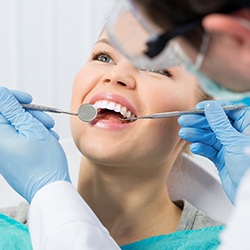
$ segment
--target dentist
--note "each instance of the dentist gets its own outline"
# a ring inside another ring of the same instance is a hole
[[[162,66],[169,67],[182,63],[186,65],[187,69],[199,79],[201,86],[206,92],[216,98],[222,98],[233,102],[249,105],[250,89],[250,1],[246,0],[193,1],[189,0],[162,1],[158,0],[125,0],[118,3],[107,24],[110,42],[139,68],[148,68],[157,69]],[[221,249],[234,249],[238,248],[245,249],[249,247],[249,223],[245,223],[250,220],[249,211],[250,203],[249,199],[250,187],[250,115],[248,109],[243,109],[236,112],[224,112],[222,108],[228,102],[220,101],[199,102],[196,109],[205,108],[205,116],[193,115],[179,118],[179,124],[183,127],[179,133],[180,137],[192,143],[191,148],[192,152],[206,157],[213,161],[217,168],[224,189],[231,201],[236,205],[237,209],[222,237],[222,244]],[[126,30],[126,34],[119,31]],[[124,28],[129,25],[129,29]]]

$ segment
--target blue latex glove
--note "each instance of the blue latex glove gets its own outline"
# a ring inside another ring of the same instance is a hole
[[[250,168],[250,156],[245,153],[250,147],[250,114],[249,109],[240,109],[232,111],[224,111],[222,106],[230,104],[224,101],[205,101],[196,105],[196,109],[205,108],[205,115],[184,115],[178,118],[178,122],[182,127],[179,132],[180,137],[185,140],[192,143],[190,148],[193,153],[207,157],[214,163],[218,170],[223,187],[230,200],[234,205],[235,196],[238,186],[246,170]]]
[[[39,119],[33,117],[30,112],[25,111],[18,101],[24,101],[20,95],[15,92],[15,94],[18,98],[18,100],[15,97],[9,90],[3,87],[0,87],[0,168],[0,172],[13,189],[26,199],[30,203],[35,193],[45,185],[52,182],[62,180],[71,182],[70,181],[67,164],[67,160],[64,152],[56,137],[46,127],[50,127],[49,123],[45,126],[38,120],[40,119],[44,121],[45,116],[39,114]]]
[[[42,122],[44,126],[48,129],[52,129],[53,128],[55,124],[53,118],[48,115],[45,113],[41,111],[33,110],[26,110],[30,113],[37,119],[41,122]],[[28,104],[32,102],[32,96],[25,92],[16,90],[11,90],[11,92],[19,102],[24,104]],[[50,131],[59,139],[58,135],[53,131],[54,132]]]

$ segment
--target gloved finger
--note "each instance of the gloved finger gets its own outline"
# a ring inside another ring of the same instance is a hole
[[[218,141],[215,135],[211,130],[211,132],[203,130],[204,129],[188,128],[184,127],[179,130],[179,135],[182,139],[192,143],[197,143],[195,142],[203,143],[207,145],[211,146],[218,150],[220,150],[222,146],[219,140]]]
[[[26,110],[30,113],[37,119],[48,129],[50,129],[54,127],[55,123],[52,117],[51,117],[47,114],[41,111],[33,110]],[[16,98],[20,103],[28,104],[32,102],[32,96],[29,94],[25,92],[16,90],[11,90],[11,92]]]
[[[18,132],[21,133],[28,135],[28,134],[32,134],[36,136],[41,135],[40,131],[41,132],[47,133],[47,128],[46,130],[39,121],[35,119],[34,118],[29,112],[25,112],[25,111],[15,97],[8,89],[4,87],[0,87],[0,110],[1,114],[5,117]],[[39,133],[36,132],[38,131]]]
[[[9,124],[8,120],[3,116],[0,114],[0,125],[4,125]]]
[[[47,114],[41,111],[33,110],[27,110],[27,112],[28,112],[38,120],[48,129],[50,129],[54,127],[55,123],[53,118]]]
[[[180,126],[185,127],[190,127],[201,128],[210,129],[210,127],[205,116],[203,115],[197,114],[193,114],[191,115],[182,115],[178,118],[178,122]]]
[[[230,175],[229,175],[226,167],[222,167],[219,171],[219,176],[222,181],[223,179],[223,188],[228,197],[232,203],[233,204],[235,204],[235,196],[238,185],[238,183],[234,183],[230,177]]]
[[[237,135],[238,132],[233,128],[229,120],[222,107],[218,102],[214,101],[215,102],[211,102],[205,106],[205,114],[207,118],[209,124],[211,128],[214,132],[216,137],[220,140],[222,144],[226,143],[230,137]]]
[[[59,135],[53,130],[49,130],[49,131],[58,141],[60,139]]]
[[[10,90],[11,92],[20,103],[28,104],[32,102],[32,96],[29,94],[25,92],[17,90]]]
[[[249,108],[242,108],[229,111],[231,110],[224,111],[227,115],[233,127],[238,131],[243,133],[244,134],[249,135],[250,133],[250,112]],[[210,100],[206,101],[203,101],[199,103],[196,105],[196,109],[199,109],[206,108],[204,107],[212,102],[216,102],[214,100]],[[217,103],[220,103],[222,107],[223,106],[231,105],[234,104],[230,102],[225,100],[216,100]]]
[[[216,102],[220,104],[222,106],[232,105],[232,103],[226,100],[206,100],[201,102],[200,101],[197,105],[196,103],[195,109],[205,109],[205,105],[206,106],[212,102]]]
[[[15,128],[11,126],[9,122],[5,117],[0,114],[0,139],[4,138],[5,137],[10,138],[13,133],[15,134],[16,132]]]
[[[249,108],[240,108],[242,109],[237,109],[229,112],[228,115],[229,118],[233,120],[233,122],[232,124],[235,129],[240,132],[246,135],[249,135],[250,133],[250,112]]]
[[[244,108],[239,108],[241,109],[228,110],[224,110],[224,111],[227,115],[231,122],[232,125],[236,120],[243,118],[241,117],[244,116],[245,112],[249,110],[250,109]],[[222,106],[226,106],[233,105],[233,103],[226,100],[207,100],[199,103],[194,107],[197,109],[205,109],[205,105],[206,106],[211,103],[216,102],[220,104]],[[250,123],[250,115],[248,116],[249,120],[245,122],[248,124]]]
[[[204,100],[206,101],[202,101],[196,104],[195,109],[199,109],[197,110],[201,109],[204,109],[206,105],[210,103],[212,101],[210,100]]]
[[[197,154],[201,156],[203,156],[211,160],[212,162],[216,158],[218,151],[214,147],[201,143],[193,143],[190,145],[190,149],[192,153]]]
[[[53,130],[50,129],[54,126],[50,126],[50,124],[47,124],[43,122],[44,125],[48,127],[47,128],[52,135],[58,140],[60,139],[59,135]],[[6,118],[1,115],[0,116],[0,125],[3,125],[10,124]],[[39,118],[40,121],[43,120]],[[14,128],[13,129],[14,131]]]

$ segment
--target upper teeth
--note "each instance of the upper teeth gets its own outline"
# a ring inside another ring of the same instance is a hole
[[[99,100],[93,105],[97,108],[95,109],[105,109],[112,110],[116,112],[121,114],[122,116],[127,118],[134,117],[136,116],[130,112],[128,109],[120,104],[113,102],[109,102],[106,100]]]

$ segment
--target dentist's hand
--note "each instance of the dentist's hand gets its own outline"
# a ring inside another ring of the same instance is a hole
[[[196,109],[205,108],[205,115],[184,115],[178,118],[178,122],[182,127],[179,132],[180,137],[185,140],[192,143],[190,147],[192,152],[209,158],[217,167],[222,184],[225,191],[232,203],[234,204],[235,196],[238,186],[245,173],[250,167],[250,154],[246,155],[246,151],[250,151],[250,114],[249,109],[239,109],[225,112],[222,107],[222,106],[230,104],[223,101],[205,101],[196,105]]]
[[[53,118],[48,115],[45,113],[41,111],[33,110],[25,110],[28,112],[33,115],[36,119],[43,123],[44,126],[49,130],[53,128],[55,124]],[[16,90],[11,90],[11,92],[19,102],[24,104],[28,104],[32,102],[32,96],[25,92]],[[51,131],[55,136],[59,139],[58,135],[53,131]]]
[[[49,130],[53,125],[53,120],[40,112],[33,112],[33,115],[22,108],[19,102],[27,103],[31,101],[25,92],[11,92],[4,87],[0,87],[0,173],[12,187],[16,191],[30,203],[35,193],[48,183],[62,180],[70,182],[67,164],[67,160],[64,152],[57,139],[57,136]]]

